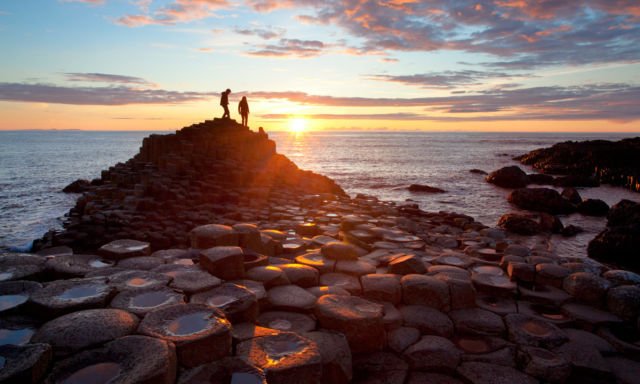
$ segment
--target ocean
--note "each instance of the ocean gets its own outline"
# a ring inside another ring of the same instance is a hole
[[[502,214],[517,210],[506,201],[509,191],[486,183],[483,175],[468,172],[474,168],[489,172],[504,166],[517,164],[511,157],[562,141],[601,139],[617,140],[635,135],[618,133],[597,134],[585,133],[490,133],[468,132],[307,132],[299,134],[273,131],[269,136],[276,141],[278,152],[285,154],[301,168],[311,170],[333,178],[350,194],[365,193],[389,201],[402,203],[410,199],[426,211],[449,211],[467,214],[487,225],[494,226]],[[78,178],[92,179],[100,176],[101,170],[128,159],[138,152],[142,139],[154,132],[28,131],[0,131],[0,250],[28,251],[33,240],[42,236],[47,230],[61,227],[63,215],[74,205],[77,195],[61,193],[64,187]],[[560,253],[570,256],[586,256],[586,244],[606,225],[606,220],[574,214],[560,218],[566,224],[579,225],[587,231],[571,239],[552,236],[550,244]],[[611,205],[624,198],[640,202],[640,194],[609,186],[579,190],[584,198],[599,198]],[[442,194],[422,194],[408,192],[406,187],[412,183],[425,184],[447,190]]]

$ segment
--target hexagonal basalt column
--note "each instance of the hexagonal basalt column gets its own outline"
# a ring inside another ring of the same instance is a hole
[[[220,360],[193,368],[182,372],[178,380],[178,384],[204,383],[217,384],[235,383],[244,384],[268,384],[264,372],[260,369],[237,357],[227,357]]]
[[[115,294],[115,290],[112,286],[108,285],[105,278],[91,278],[89,279],[80,279],[60,280],[50,283],[44,287],[33,292],[31,299],[32,303],[37,307],[37,312],[44,316],[49,317],[59,316],[61,314],[86,309],[104,307]]]
[[[62,255],[46,261],[45,266],[47,270],[51,272],[56,276],[61,278],[78,277],[82,277],[88,273],[97,271],[101,269],[114,266],[114,261],[106,260],[96,255],[72,254],[74,255]]]
[[[205,249],[218,246],[233,246],[238,245],[239,239],[239,235],[231,227],[217,224],[210,224],[193,228],[189,234],[192,248],[201,249]]]
[[[146,256],[150,254],[151,249],[149,243],[130,239],[124,239],[120,240],[116,240],[104,245],[98,249],[98,253],[105,258],[113,260],[119,260],[139,256]]]
[[[245,287],[230,283],[229,282],[210,290],[192,295],[190,303],[203,304],[221,310],[232,323],[238,323],[247,321],[254,322],[257,317],[259,308],[255,294]]]
[[[50,345],[46,344],[30,344],[25,346],[7,345],[0,346],[0,383],[33,384],[41,382],[42,379],[48,368],[52,358],[52,350]]]
[[[200,251],[200,263],[202,267],[211,274],[224,280],[242,279],[245,273],[244,266],[244,255],[242,250],[240,247],[230,246],[217,246]]]
[[[120,293],[114,297],[110,304],[111,307],[128,311],[137,315],[143,317],[150,311],[176,304],[180,304],[185,302],[185,296],[166,287],[153,287],[141,290],[128,290]]]
[[[29,300],[32,293],[43,287],[40,283],[29,281],[10,281],[0,283],[0,313],[11,313],[20,310]]]

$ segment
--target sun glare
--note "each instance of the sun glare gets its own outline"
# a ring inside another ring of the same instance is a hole
[[[300,133],[304,132],[307,128],[307,123],[306,119],[302,118],[295,118],[289,120],[289,128],[291,132],[296,133]]]

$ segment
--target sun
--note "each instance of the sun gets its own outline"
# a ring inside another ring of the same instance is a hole
[[[294,133],[300,133],[304,132],[307,128],[307,120],[303,118],[294,118],[289,120],[289,130]]]

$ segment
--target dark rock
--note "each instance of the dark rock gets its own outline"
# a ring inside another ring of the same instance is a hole
[[[115,265],[114,261],[105,260],[98,256],[94,255],[76,254],[64,255],[47,260],[45,264],[46,269],[52,272],[53,274],[62,278],[77,277],[82,277],[88,273],[97,271]]]
[[[472,308],[470,309],[461,309],[449,312],[449,315],[456,329],[456,334],[461,334],[499,336],[505,333],[505,326],[500,316],[492,312],[477,308]]]
[[[610,287],[610,283],[605,279],[588,272],[576,272],[566,277],[563,282],[563,286],[564,290],[573,296],[576,300],[597,306],[602,304],[608,288]]]
[[[488,173],[486,171],[479,169],[472,169],[468,171],[471,173],[483,175],[487,175]]]
[[[283,285],[281,286],[273,287],[267,291],[267,299],[270,307],[276,310],[290,310],[298,312],[310,311],[314,307],[317,297],[297,285]]]
[[[421,333],[419,329],[411,327],[402,327],[392,330],[387,333],[387,341],[389,348],[393,351],[397,353],[402,353],[406,348],[415,343],[420,339]]]
[[[121,291],[128,290],[137,290],[155,287],[164,287],[173,279],[165,274],[148,271],[136,270],[133,271],[128,271],[122,272],[109,276],[109,284]]]
[[[8,282],[0,282],[0,313],[9,313],[21,310],[28,302],[32,293],[42,288],[40,283],[29,281],[12,281]]]
[[[313,331],[316,327],[316,323],[315,319],[308,315],[294,312],[276,311],[268,311],[260,314],[257,320],[258,324],[265,327],[287,332],[303,333]]]
[[[283,264],[278,266],[285,274],[288,280],[293,284],[306,288],[318,285],[319,281],[319,274],[318,270],[312,267],[306,265],[295,263],[289,264]]]
[[[599,199],[587,199],[579,203],[577,207],[578,212],[584,215],[593,216],[606,216],[609,210],[609,206],[603,201]]]
[[[223,384],[234,383],[267,384],[266,377],[262,370],[237,357],[226,357],[220,360],[202,365],[182,372],[178,380],[178,384]]]
[[[585,230],[578,226],[570,224],[562,229],[561,234],[565,237],[571,237],[584,232],[584,231]]]
[[[607,302],[607,308],[614,314],[626,320],[632,320],[637,318],[640,313],[640,285],[625,285],[612,288],[608,290],[606,302]]]
[[[87,180],[83,179],[79,179],[74,181],[65,187],[63,188],[62,192],[67,193],[83,193],[91,189],[91,183]]]
[[[640,223],[640,203],[624,199],[612,206],[607,216],[608,221],[607,226],[612,227],[637,224]]]
[[[4,345],[0,346],[0,382],[10,384],[33,384],[40,383],[47,371],[52,359],[52,349],[50,345],[46,344],[29,344],[24,346],[8,345]]]
[[[335,260],[357,260],[359,256],[356,247],[350,244],[342,242],[329,242],[321,247],[322,255],[328,259]]]
[[[536,347],[549,348],[559,346],[568,340],[566,334],[556,326],[539,318],[518,314],[508,314],[504,319],[507,326],[509,337],[511,341],[520,345],[524,345]]]
[[[351,294],[360,294],[362,289],[358,277],[341,273],[325,273],[320,276],[320,285],[343,289],[347,291]]]
[[[362,276],[360,277],[364,297],[369,299],[389,302],[397,305],[402,299],[402,289],[400,281],[400,276],[393,274],[374,274],[376,273]]]
[[[352,367],[352,357],[347,340],[344,335],[338,333],[322,332],[308,332],[301,335],[315,342],[321,355],[322,363],[322,383],[345,384],[350,382],[353,376]]]
[[[246,287],[230,283],[225,283],[220,286],[213,289],[195,294],[190,299],[191,303],[205,304],[208,306],[221,310],[232,323],[239,323],[248,321],[254,322],[258,315],[258,304],[256,295]]]
[[[559,187],[598,187],[600,184],[598,180],[593,176],[577,175],[568,175],[555,178],[554,184]]]
[[[426,273],[426,268],[424,262],[419,258],[414,255],[402,255],[404,256],[399,256],[390,261],[388,265],[388,273],[393,274],[403,275],[414,274],[422,274]]]
[[[176,272],[173,279],[170,284],[171,288],[189,294],[200,292],[211,289],[220,285],[223,282],[218,278],[204,271],[199,270],[195,270]]]
[[[523,188],[529,183],[529,179],[526,173],[517,166],[508,166],[492,172],[486,177],[486,181],[504,188]]]
[[[454,371],[460,362],[462,353],[451,341],[439,336],[423,336],[420,341],[406,349],[403,355],[413,369],[431,371]]]
[[[31,296],[31,301],[34,306],[36,311],[44,316],[51,318],[62,314],[85,309],[105,307],[109,301],[115,294],[115,290],[112,286],[108,285],[105,278],[91,278],[89,279],[80,279],[60,280],[49,283],[44,287],[33,292]]]
[[[539,233],[542,229],[539,223],[528,216],[517,214],[510,213],[504,215],[499,219],[498,226],[503,228],[511,232],[522,235],[534,235]]]
[[[610,370],[609,366],[600,353],[596,348],[586,343],[577,341],[569,341],[555,350],[556,353],[561,356],[570,363],[572,368],[569,382],[592,383],[614,383],[613,377]]]
[[[461,364],[457,371],[459,375],[472,384],[511,384],[515,383],[524,384],[536,384],[539,382],[532,377],[520,372],[513,368],[499,365],[477,362],[466,362]]]
[[[206,249],[221,246],[237,246],[239,242],[239,234],[234,231],[232,227],[218,224],[210,224],[206,225],[200,226],[191,230],[189,234],[192,248],[201,249]]]
[[[569,187],[562,189],[561,196],[566,199],[571,203],[577,206],[579,204],[582,202],[582,198],[578,191],[575,188]]]
[[[405,326],[418,329],[422,334],[435,335],[445,337],[451,337],[454,331],[454,327],[450,318],[445,314],[436,309],[421,305],[407,305],[401,307],[400,310],[403,320]]]
[[[550,233],[558,234],[563,232],[564,226],[558,217],[544,212],[539,213],[539,220],[540,226],[542,231]]]
[[[353,367],[354,365],[353,379],[353,383],[370,384],[380,384],[403,383],[407,376],[409,367],[406,362],[393,354],[385,352],[375,352],[368,354],[362,354],[354,356]]]
[[[408,274],[401,278],[403,303],[410,305],[416,304],[419,305],[424,305],[444,311],[448,311],[450,307],[450,298],[448,285],[444,282],[434,277],[416,274]]]
[[[608,216],[607,228],[595,237],[588,245],[588,251],[589,257],[599,260],[620,265],[625,268],[636,269],[640,269],[640,258],[637,257],[637,250],[640,249],[640,204],[627,200],[623,200],[611,207]]]
[[[445,193],[446,191],[442,189],[436,187],[432,187],[427,185],[415,184],[411,184],[408,188],[409,192],[428,193]]]
[[[545,185],[554,185],[555,179],[553,176],[545,174],[528,174],[528,179],[530,184]]]
[[[214,247],[202,250],[200,254],[200,263],[203,269],[204,269],[213,275],[224,280],[242,279],[245,273],[244,268],[244,254],[242,248],[235,246],[214,246]]]
[[[518,352],[518,364],[524,372],[545,382],[554,383],[564,383],[571,373],[571,367],[568,361],[559,355],[541,348],[527,347],[523,347]]]
[[[508,198],[509,202],[520,208],[533,211],[545,212],[552,214],[567,214],[575,211],[575,207],[569,202],[561,197],[557,191],[547,188],[522,188],[512,191]]]

